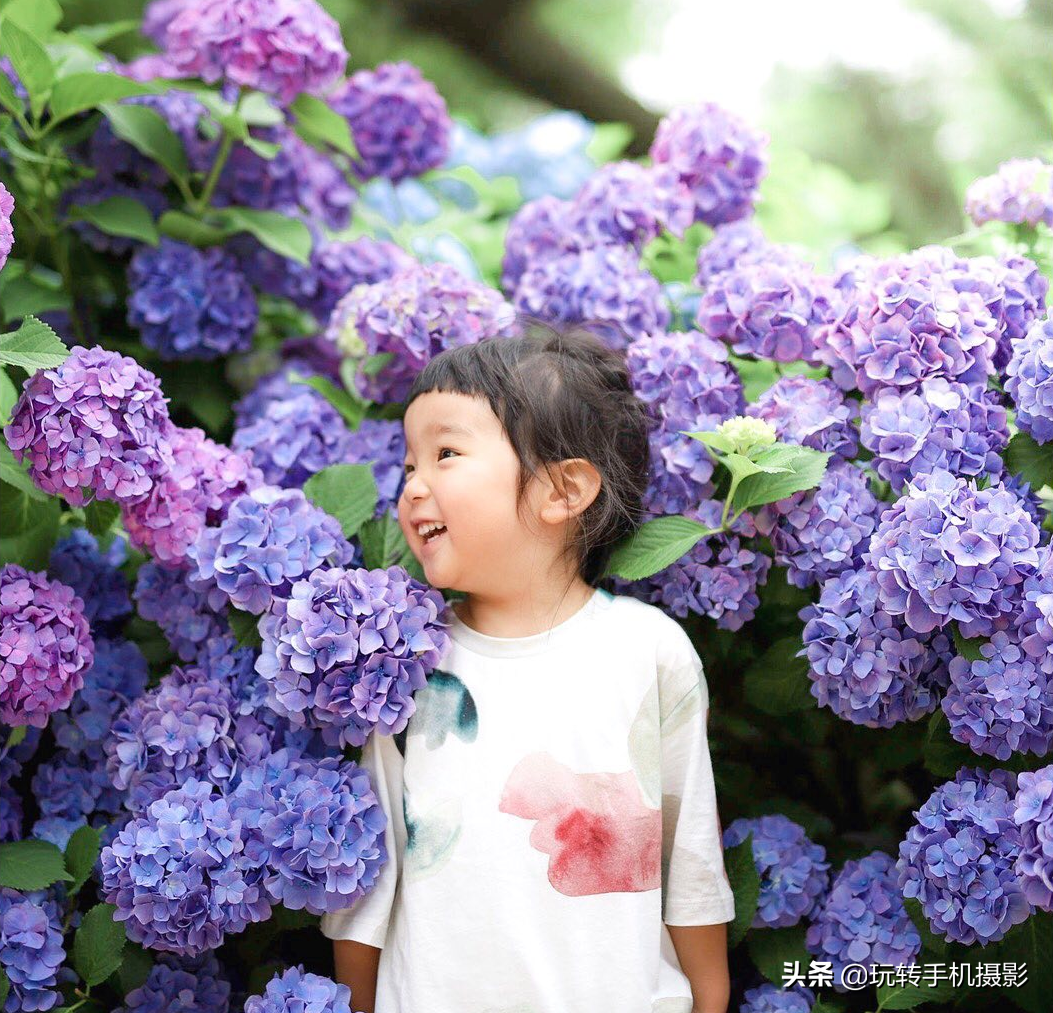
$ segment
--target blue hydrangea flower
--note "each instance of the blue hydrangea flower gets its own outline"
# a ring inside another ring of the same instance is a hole
[[[377,726],[384,735],[402,731],[415,709],[411,694],[425,685],[427,673],[438,663],[448,644],[443,595],[410,577],[402,568],[394,566],[384,570],[318,569],[293,585],[287,598],[276,598],[259,626],[264,642],[255,668],[269,684],[268,703],[297,726],[308,724],[320,728],[326,741],[334,745],[363,745],[370,731]]]
[[[695,280],[699,287],[705,289],[717,275],[725,271],[762,260],[787,259],[793,256],[788,246],[770,242],[756,223],[751,218],[718,226],[709,241],[701,246],[698,252]]]
[[[898,881],[905,898],[917,898],[934,934],[967,945],[998,942],[1011,927],[1026,920],[1033,911],[1014,866],[1021,854],[1022,838],[1019,826],[1014,821],[1014,799],[1017,788],[1016,774],[1002,770],[987,771],[962,767],[953,780],[940,785],[914,815],[916,820],[899,846]]]
[[[62,1000],[57,988],[57,974],[65,958],[61,917],[57,910],[7,887],[0,887],[0,964],[10,983],[10,990],[3,1008],[6,1013],[50,1010]]]
[[[144,984],[126,994],[124,1002],[113,1013],[227,1013],[230,1009],[231,985],[224,975],[219,962],[211,952],[192,958],[164,952],[157,954]]]
[[[251,923],[267,920],[272,906],[262,881],[267,871],[247,853],[241,822],[232,814],[227,798],[214,795],[214,786],[192,777],[151,804],[145,812],[129,820],[110,845],[101,850],[102,890],[107,902],[116,905],[115,920],[126,922],[127,937],[150,948],[193,956],[220,946],[226,934],[240,932]]]
[[[526,269],[543,260],[550,260],[580,247],[573,228],[570,202],[547,194],[524,204],[510,219],[505,236],[505,251],[502,263],[502,288],[513,293]]]
[[[853,421],[854,409],[849,407],[837,385],[826,379],[817,380],[802,376],[787,376],[781,378],[745,410],[748,415],[766,420],[774,426],[780,441],[797,444],[848,459],[854,458],[858,450],[858,437]]]
[[[12,755],[0,755],[0,842],[21,839],[24,813],[20,796],[14,785],[14,780],[20,776],[22,766]]]
[[[107,824],[123,809],[123,796],[111,783],[106,772],[106,757],[100,744],[92,743],[77,753],[59,753],[39,766],[32,780],[32,790],[39,807],[40,816],[33,828],[33,837],[47,840],[64,850],[70,836],[78,828],[88,823],[97,827]]]
[[[1053,763],[1035,771],[1021,772],[1018,777],[1017,792],[1012,804],[1013,819],[1020,829],[1021,843],[1019,856],[1016,863],[1016,871],[1022,877],[1026,899],[1042,910],[1053,911],[1053,801]]]
[[[188,554],[194,565],[190,578],[208,589],[210,606],[217,609],[227,602],[237,608],[257,614],[264,612],[274,597],[287,595],[292,585],[322,565],[340,565],[349,560],[353,552],[335,519],[312,505],[300,490],[262,486],[235,500],[222,524],[204,530]]]
[[[809,987],[797,985],[787,989],[783,989],[771,983],[765,983],[744,992],[743,1001],[739,1008],[739,1013],[810,1013],[815,1003],[815,993]]]
[[[302,964],[290,968],[269,982],[262,996],[251,996],[245,1004],[245,1013],[351,1013],[351,993],[349,987],[325,977],[305,972]]]
[[[1048,317],[1033,325],[1024,337],[1015,344],[1012,356],[1006,368],[1007,378],[1005,386],[1016,407],[1016,421],[1019,428],[1028,433],[1040,444],[1053,441],[1053,321]]]
[[[1021,584],[1038,563],[1039,530],[1017,496],[999,483],[981,490],[972,482],[938,470],[909,482],[900,500],[884,513],[870,544],[871,563],[878,575],[879,594],[884,610],[894,615],[903,615],[910,628],[923,634],[956,620],[966,636],[990,635],[994,624],[1017,609]]]
[[[914,389],[889,388],[876,393],[872,402],[864,402],[862,412],[862,442],[874,455],[876,469],[898,494],[909,480],[938,469],[963,477],[1000,476],[1005,469],[1000,454],[1009,442],[1007,415],[995,393],[938,377],[923,382]]]
[[[921,939],[906,910],[903,897],[897,882],[894,859],[882,851],[875,851],[857,861],[849,860],[835,878],[813,922],[806,931],[806,946],[818,959],[832,962],[834,988],[840,992],[849,991],[842,978],[845,966],[850,964],[903,966],[914,964],[921,950]]]
[[[156,351],[164,359],[211,359],[250,348],[258,317],[255,296],[232,254],[218,247],[200,250],[164,237],[158,247],[142,246],[133,256],[129,268],[128,324],[139,330],[144,345]]]
[[[211,638],[230,632],[224,602],[214,606],[210,603],[208,589],[192,588],[188,582],[189,572],[186,568],[169,567],[149,561],[139,568],[134,594],[139,615],[144,619],[158,623],[176,654],[184,661],[192,661]]]
[[[375,515],[379,517],[391,510],[395,510],[402,488],[405,475],[404,462],[406,452],[403,425],[395,420],[367,419],[362,420],[352,432],[350,446],[345,459],[346,463],[369,463],[379,492]]]
[[[98,624],[115,623],[127,617],[132,611],[128,581],[118,568],[127,560],[127,548],[125,540],[119,536],[112,539],[105,550],[100,550],[96,538],[84,528],[73,528],[67,536],[57,542],[50,555],[48,573],[50,577],[71,587],[84,604],[84,614],[93,628]]]
[[[750,819],[738,818],[723,833],[723,847],[728,848],[741,844],[752,831],[752,858],[761,881],[757,912],[751,925],[755,928],[777,928],[797,925],[802,919],[811,920],[818,911],[829,887],[829,866],[824,848],[810,840],[801,826],[782,814],[772,814]]]

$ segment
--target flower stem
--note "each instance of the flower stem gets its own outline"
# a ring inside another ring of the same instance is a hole
[[[224,126],[224,135],[218,152],[200,195],[192,205],[192,209],[199,218],[208,208],[220,175],[229,157],[235,140],[234,135],[228,128]],[[243,93],[240,87],[234,106],[234,114],[237,115],[243,99]]]

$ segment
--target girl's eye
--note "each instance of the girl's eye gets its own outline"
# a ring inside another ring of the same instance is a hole
[[[458,453],[450,448],[442,448],[439,452],[439,459],[442,460],[442,455],[448,451],[454,454]]]

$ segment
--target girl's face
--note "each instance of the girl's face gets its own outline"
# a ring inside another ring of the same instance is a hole
[[[485,398],[435,390],[417,397],[406,411],[404,422],[407,449],[405,484],[398,502],[398,520],[411,550],[422,565],[430,585],[476,594],[494,588],[517,586],[537,559],[537,533],[526,525],[515,507],[519,461],[502,425]],[[425,537],[418,529],[427,521],[445,525],[445,531]],[[523,516],[530,516],[531,500],[529,494],[523,505]]]

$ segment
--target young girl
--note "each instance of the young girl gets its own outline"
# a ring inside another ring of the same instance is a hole
[[[443,352],[428,363],[411,390],[404,422],[407,445],[405,485],[398,503],[399,523],[431,586],[464,592],[450,614],[450,648],[424,688],[415,693],[416,710],[402,734],[370,736],[362,753],[387,817],[387,860],[372,891],[347,909],[324,915],[320,928],[334,943],[337,978],[351,987],[353,1009],[384,1013],[725,1013],[729,992],[725,923],[734,918],[733,894],[726,876],[707,736],[708,692],[699,657],[681,626],[653,605],[597,589],[614,543],[637,526],[649,475],[648,423],[643,404],[631,390],[624,359],[584,330],[564,334],[532,325],[521,338],[494,338]]]

